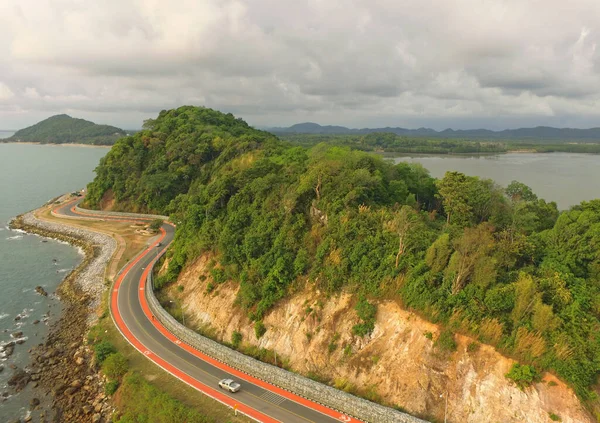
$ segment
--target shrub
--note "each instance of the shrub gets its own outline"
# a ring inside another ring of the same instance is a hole
[[[150,223],[149,228],[150,229],[154,231],[158,231],[161,227],[163,224],[163,220],[159,219],[155,219]]]
[[[345,346],[343,352],[344,356],[351,356],[353,351],[352,348],[352,346],[353,345],[349,344]]]
[[[112,396],[117,390],[120,384],[119,385],[119,381],[115,380],[112,380],[108,382],[105,387],[105,391],[106,395]]]
[[[240,332],[236,331],[235,330],[232,334],[231,340],[233,348],[237,349],[239,346],[242,340],[242,335]]]
[[[352,327],[352,332],[353,334],[361,337],[370,334],[374,328],[377,309],[376,306],[368,302],[364,296],[361,296],[355,308],[357,312],[358,316],[362,322]]]
[[[510,371],[504,376],[511,380],[522,390],[539,380],[539,375],[533,366],[527,365],[521,365],[515,362]]]
[[[433,333],[431,331],[428,331],[424,332],[424,335],[427,339],[432,340],[433,340]]]
[[[227,281],[227,277],[225,272],[224,269],[220,268],[214,268],[210,270],[211,275],[215,283],[221,284]]]
[[[435,342],[433,346],[444,352],[452,352],[456,351],[457,347],[456,341],[454,339],[454,335],[450,331],[444,330],[440,334],[437,340]]]
[[[259,320],[255,322],[254,327],[255,334],[257,339],[259,339],[265,334],[267,329],[266,328],[263,322]]]
[[[95,356],[98,363],[101,365],[108,356],[117,352],[116,348],[110,342],[106,341],[101,341],[94,346]]]
[[[338,347],[337,342],[340,338],[340,334],[339,333],[335,333],[332,338],[328,346],[328,350],[329,354],[333,353],[337,348]]]
[[[127,371],[128,367],[126,358],[119,352],[108,355],[102,363],[102,369],[103,373],[111,379],[120,379]]]
[[[184,289],[183,285],[178,285],[177,287],[177,291],[181,293],[185,290]]]
[[[553,421],[562,421],[561,417],[558,415],[552,412],[549,412],[549,418]]]

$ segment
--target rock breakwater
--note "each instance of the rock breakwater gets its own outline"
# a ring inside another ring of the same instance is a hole
[[[108,284],[105,278],[106,267],[117,247],[116,240],[107,235],[64,224],[42,220],[30,212],[14,219],[11,223],[12,228],[69,243],[81,249],[85,257],[81,264],[66,277],[59,287],[57,292],[65,304],[62,316],[51,328],[46,341],[31,350],[31,364],[24,369],[14,369],[14,384],[12,389],[16,392],[31,383],[45,400],[40,402],[37,398],[30,404],[32,413],[37,413],[40,421],[65,422],[108,422],[114,410],[104,392],[104,379],[97,371],[93,356],[93,352],[86,344],[85,339],[89,326],[97,320],[97,311],[101,303],[102,295]],[[47,410],[41,409],[44,403],[51,403],[51,409]]]

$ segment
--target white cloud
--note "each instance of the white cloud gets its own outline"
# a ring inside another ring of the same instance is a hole
[[[11,100],[14,96],[14,94],[9,87],[4,84],[5,83],[0,82],[0,101]]]
[[[0,82],[0,122],[16,118],[16,126],[32,123],[39,116],[70,110],[76,115],[128,127],[139,126],[143,118],[155,115],[159,110],[185,104],[201,104],[238,114],[257,125],[282,125],[307,120],[358,127],[386,125],[448,127],[504,127],[545,124],[581,126],[596,126],[600,113],[600,58],[596,46],[600,39],[600,3],[595,0],[458,0],[450,2],[443,0],[358,0],[351,3],[339,0],[296,2],[276,0],[182,0],[176,4],[157,0],[106,0],[98,3],[81,0],[5,0],[0,3]]]

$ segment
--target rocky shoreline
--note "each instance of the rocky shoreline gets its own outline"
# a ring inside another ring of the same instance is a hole
[[[98,373],[93,357],[93,351],[86,344],[86,335],[90,326],[97,320],[97,311],[101,303],[102,295],[109,283],[105,279],[105,270],[117,247],[117,242],[111,237],[107,235],[53,222],[42,221],[30,212],[14,219],[10,224],[11,228],[66,242],[81,249],[85,257],[81,264],[66,277],[57,291],[65,306],[61,318],[52,326],[45,342],[31,349],[31,363],[24,369],[14,368],[10,381],[10,385],[14,392],[18,392],[30,383],[34,386],[37,396],[44,397],[42,401],[35,396],[30,403],[31,411],[25,421],[54,422],[90,422],[99,423],[108,422],[114,410],[112,405],[104,393],[105,379]],[[43,409],[43,403],[51,403],[51,409]],[[22,421],[15,418],[14,422]]]

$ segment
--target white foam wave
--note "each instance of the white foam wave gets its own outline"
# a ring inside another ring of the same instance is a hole
[[[5,313],[1,314],[0,315],[0,320],[1,320],[9,316],[9,314]]]
[[[15,232],[25,234],[26,232],[26,231],[19,229],[11,229],[12,232]]]
[[[72,270],[71,268],[64,268],[66,269],[61,269],[57,270],[57,273],[66,273]]]
[[[14,235],[16,236],[7,237],[6,240],[13,240],[22,239],[23,237],[23,235]]]

